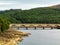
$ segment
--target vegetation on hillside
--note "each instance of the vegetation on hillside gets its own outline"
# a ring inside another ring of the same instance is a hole
[[[44,7],[42,8],[35,8],[27,10],[16,9],[12,9],[3,11],[0,11],[0,17],[7,19],[10,23],[60,23],[60,8],[56,8],[58,9],[54,8]]]
[[[9,23],[6,19],[0,18],[0,32],[2,32],[8,29],[9,27]]]

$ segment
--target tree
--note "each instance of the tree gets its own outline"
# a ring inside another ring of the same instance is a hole
[[[9,27],[9,23],[6,19],[0,18],[0,32],[2,32],[8,29]]]

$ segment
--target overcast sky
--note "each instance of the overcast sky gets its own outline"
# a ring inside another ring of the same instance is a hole
[[[0,10],[13,9],[27,9],[39,7],[52,6],[50,5],[60,4],[60,0],[0,0]]]

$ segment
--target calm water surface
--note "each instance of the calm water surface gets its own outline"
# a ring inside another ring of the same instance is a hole
[[[44,29],[46,30],[22,30],[20,31],[27,32],[31,33],[32,34],[28,37],[24,38],[24,40],[18,44],[21,45],[60,45],[60,30],[54,29],[53,30],[47,29],[48,30]]]

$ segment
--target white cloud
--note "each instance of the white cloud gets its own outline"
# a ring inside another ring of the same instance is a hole
[[[14,3],[3,2],[0,2],[0,5],[10,5]]]
[[[13,7],[18,8],[24,9],[22,10],[29,9],[39,7],[46,7],[51,6],[56,4],[18,4]]]
[[[8,0],[4,1],[0,1],[0,10],[13,9],[24,9],[22,10],[27,9],[29,9],[39,7],[45,7],[57,4],[58,4],[60,3],[56,3],[48,1],[49,2],[45,1],[45,2],[41,0],[35,0],[37,1],[33,0],[29,1],[25,0],[27,1],[21,0],[23,1],[19,0],[14,0],[16,1],[12,0],[10,1]],[[41,2],[40,3],[40,1],[41,1]]]
[[[55,4],[48,4],[50,5],[46,4],[27,4],[17,3],[13,4],[15,3],[0,3],[0,10],[4,10],[13,9],[24,9],[22,10],[29,9],[39,7],[45,7],[50,6]]]

